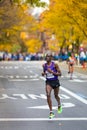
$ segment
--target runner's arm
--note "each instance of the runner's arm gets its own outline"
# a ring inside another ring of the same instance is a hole
[[[49,72],[55,75],[60,76],[61,76],[61,72],[59,67],[58,64],[55,64],[55,69],[56,67],[57,72],[55,72],[48,68],[48,72]]]
[[[55,75],[59,76],[63,75],[61,73],[61,71],[59,67],[58,64],[55,64],[55,67],[57,71],[57,73],[54,72]]]
[[[46,75],[45,71],[44,70],[44,64],[42,65],[43,69],[42,76]]]

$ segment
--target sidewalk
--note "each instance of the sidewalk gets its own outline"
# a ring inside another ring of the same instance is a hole
[[[87,65],[86,63],[86,68],[84,68],[80,65],[76,65],[74,66],[74,70],[75,72],[79,72],[79,73],[87,75]],[[68,71],[68,63],[67,65],[66,61],[62,62],[58,62],[59,66],[62,67]]]
[[[86,64],[86,68],[84,68],[81,66],[75,66],[75,71],[83,74],[87,75],[87,66]]]

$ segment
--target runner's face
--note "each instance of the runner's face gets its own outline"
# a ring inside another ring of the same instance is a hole
[[[49,62],[50,62],[52,57],[47,55],[46,57],[46,61]]]

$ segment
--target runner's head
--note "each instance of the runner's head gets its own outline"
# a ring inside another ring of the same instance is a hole
[[[49,62],[52,60],[52,53],[50,52],[46,54],[46,61]]]

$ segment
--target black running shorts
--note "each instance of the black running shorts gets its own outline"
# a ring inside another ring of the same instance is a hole
[[[60,86],[60,84],[59,80],[46,80],[46,85],[49,85],[54,89]]]
[[[70,62],[70,66],[73,66],[72,62],[71,64]]]

